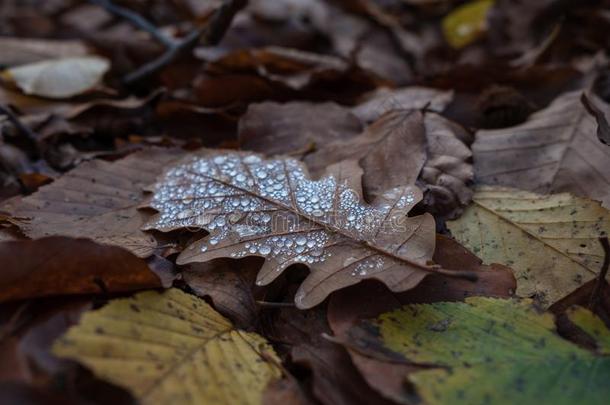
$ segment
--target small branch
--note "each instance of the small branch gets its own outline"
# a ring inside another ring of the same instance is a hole
[[[19,118],[13,113],[9,107],[5,107],[0,104],[0,115],[6,116],[11,123],[16,127],[21,134],[25,136],[31,141],[36,142],[38,137],[30,128],[23,124]]]
[[[604,260],[594,288],[589,302],[588,308],[592,311],[596,308],[599,303],[604,287],[606,283],[606,277],[610,264],[610,246],[609,241],[607,236],[598,238],[603,248],[604,252]]]
[[[215,45],[221,40],[228,29],[235,15],[247,4],[247,0],[225,0],[209,19],[208,24],[202,28],[196,28],[184,37],[179,39],[175,39],[164,34],[155,26],[139,14],[120,6],[116,5],[109,0],[90,0],[91,3],[101,6],[110,13],[123,18],[130,22],[135,26],[147,32],[166,48],[165,52],[157,58],[143,65],[123,78],[123,82],[127,85],[133,84],[159,71],[171,63],[181,54],[191,49],[199,42],[206,46]]]

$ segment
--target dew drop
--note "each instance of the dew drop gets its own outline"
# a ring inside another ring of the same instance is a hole
[[[258,251],[260,254],[267,255],[271,252],[271,247],[267,245],[263,245],[258,248]]]

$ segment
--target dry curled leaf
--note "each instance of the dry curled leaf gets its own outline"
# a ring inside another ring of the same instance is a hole
[[[477,179],[486,184],[504,185],[542,193],[567,192],[601,201],[605,207],[610,207],[610,148],[600,144],[597,138],[597,128],[596,119],[588,113],[581,100],[581,90],[561,95],[548,107],[534,114],[523,124],[508,128],[478,131],[472,148]],[[609,107],[600,100],[596,107],[607,111]]]
[[[121,246],[140,257],[150,256],[157,243],[152,236],[139,230],[145,218],[137,209],[143,198],[142,188],[154,181],[165,165],[181,157],[179,152],[158,149],[139,152],[113,163],[100,160],[86,162],[66,174],[51,184],[40,188],[36,193],[21,199],[8,201],[0,209],[10,212],[14,217],[23,218],[19,228],[28,236],[34,238],[56,235],[91,239],[99,243]]]
[[[470,187],[473,177],[473,170],[470,162],[471,152],[467,146],[470,136],[468,132],[459,125],[435,113],[404,110],[395,110],[386,113],[371,125],[361,134],[350,139],[337,141],[322,145],[319,150],[304,157],[305,161],[314,174],[319,174],[328,164],[345,159],[359,159],[359,163],[364,171],[363,186],[366,197],[372,200],[385,190],[395,187],[415,184],[417,180],[424,190],[424,202],[429,212],[450,217],[455,217],[470,200],[472,193]]]
[[[317,181],[311,180],[303,164],[297,160],[284,158],[264,160],[257,154],[209,151],[205,151],[187,158],[167,171],[157,184],[150,206],[159,211],[144,228],[165,231],[189,227],[205,228],[211,235],[192,244],[178,256],[177,263],[205,262],[218,257],[239,258],[252,255],[266,257],[266,261],[257,278],[258,285],[270,284],[287,267],[297,262],[310,266],[311,272],[294,297],[299,308],[309,308],[321,302],[331,292],[369,278],[379,279],[395,292],[414,288],[427,274],[444,271],[428,264],[434,251],[434,218],[428,214],[407,218],[406,213],[423,197],[415,186],[400,187],[385,191],[371,207],[361,202],[360,177],[361,172],[352,160],[329,167],[327,176]]]
[[[77,326],[72,328],[54,344],[53,351],[56,355],[78,360],[89,367],[98,376],[130,390],[141,404],[158,404],[162,403],[185,404],[200,403],[261,405],[264,388],[269,382],[280,377],[281,373],[277,366],[279,361],[273,350],[261,336],[235,329],[231,323],[202,300],[176,289],[170,289],[161,294],[154,292],[144,292],[127,299],[114,300],[102,309],[85,313]]]
[[[336,162],[348,159],[357,159],[360,166],[363,170],[362,186],[366,197],[370,201],[392,188],[414,184],[426,161],[426,136],[422,113],[418,111],[409,111],[400,110],[387,113],[370,126],[361,134],[351,139],[329,143],[324,145],[314,153],[307,155],[304,160],[314,175],[320,175],[326,167]]]
[[[83,93],[98,84],[110,66],[109,60],[95,56],[86,56],[43,61],[7,69],[1,75],[11,81],[26,94],[58,99],[71,97]]]
[[[523,297],[535,296],[547,307],[593,278],[599,273],[604,255],[597,238],[610,233],[610,212],[593,201],[575,197],[566,193],[545,196],[519,190],[494,187],[483,187],[475,193],[472,204],[459,219],[447,223],[455,238],[471,250],[486,263],[499,263],[512,267],[518,282],[517,295]]]

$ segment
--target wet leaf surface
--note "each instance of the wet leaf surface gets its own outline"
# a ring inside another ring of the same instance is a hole
[[[204,228],[211,235],[192,244],[177,257],[177,263],[205,262],[220,257],[240,258],[255,255],[268,259],[256,278],[259,285],[270,284],[286,267],[296,263],[306,264],[313,270],[294,297],[298,307],[307,308],[322,302],[330,292],[369,278],[381,280],[397,291],[411,289],[427,275],[439,270],[428,265],[434,249],[434,226],[432,216],[405,217],[407,213],[421,198],[421,192],[415,187],[394,188],[381,195],[376,206],[365,205],[360,200],[357,184],[359,172],[354,165],[340,164],[330,168],[329,175],[317,181],[310,180],[304,165],[293,159],[277,159],[263,160],[259,155],[242,153],[218,153],[211,151],[188,157],[181,163],[168,170],[156,185],[150,207],[160,212],[146,224],[145,228],[166,231],[190,227]]]

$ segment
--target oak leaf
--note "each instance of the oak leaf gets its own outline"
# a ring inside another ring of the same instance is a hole
[[[434,218],[428,214],[407,218],[407,213],[423,196],[415,186],[398,187],[381,194],[372,207],[361,202],[360,177],[361,171],[353,161],[345,161],[328,168],[327,175],[319,180],[311,180],[303,164],[295,159],[279,158],[264,160],[259,155],[248,153],[204,151],[187,158],[167,171],[156,184],[150,207],[160,211],[143,228],[167,231],[189,227],[205,228],[211,235],[192,244],[178,256],[177,263],[205,262],[220,257],[239,258],[252,255],[266,257],[266,261],[256,278],[259,285],[269,284],[290,264],[301,263],[310,266],[311,272],[296,294],[295,301],[300,308],[309,308],[321,302],[331,292],[369,278],[379,279],[396,292],[414,288],[427,274],[444,271],[428,264],[434,251]]]
[[[597,239],[603,235],[610,233],[610,212],[593,201],[575,197],[566,193],[545,196],[519,190],[495,187],[482,187],[475,193],[472,204],[459,219],[447,223],[454,237],[472,251],[486,263],[499,263],[512,267],[517,279],[517,295],[524,297],[536,296],[545,306],[549,306],[596,276],[600,272],[603,256],[603,250]]]
[[[542,193],[567,192],[601,201],[605,207],[610,207],[610,148],[600,144],[597,138],[597,127],[596,118],[589,114],[586,107],[581,101],[581,91],[573,91],[560,96],[546,108],[534,114],[523,124],[508,128],[477,131],[475,142],[472,146],[475,168],[475,175],[481,183],[509,186]],[[595,108],[609,111],[609,106],[598,99]]]
[[[585,310],[568,313],[568,317],[592,337],[600,348],[599,354],[588,351],[564,339],[557,334],[552,313],[543,313],[529,300],[507,300],[477,297],[466,299],[465,303],[440,302],[420,305],[409,305],[358,325],[350,330],[349,345],[372,355],[391,357],[389,361],[422,365],[426,368],[409,373],[408,377],[425,403],[433,405],[449,404],[522,403],[553,404],[571,404],[575,403],[606,404],[610,389],[606,382],[610,376],[610,358],[607,351],[610,346],[610,333],[596,316]]]
[[[154,292],[144,292],[130,298],[114,300],[101,309],[85,313],[78,324],[54,343],[53,351],[56,355],[77,360],[90,368],[97,376],[128,389],[143,404],[175,403],[180,404],[202,403],[227,404],[260,404],[266,384],[282,375],[278,368],[279,360],[267,342],[259,335],[238,330],[228,321],[202,300],[176,289],[170,289],[161,294]]]

